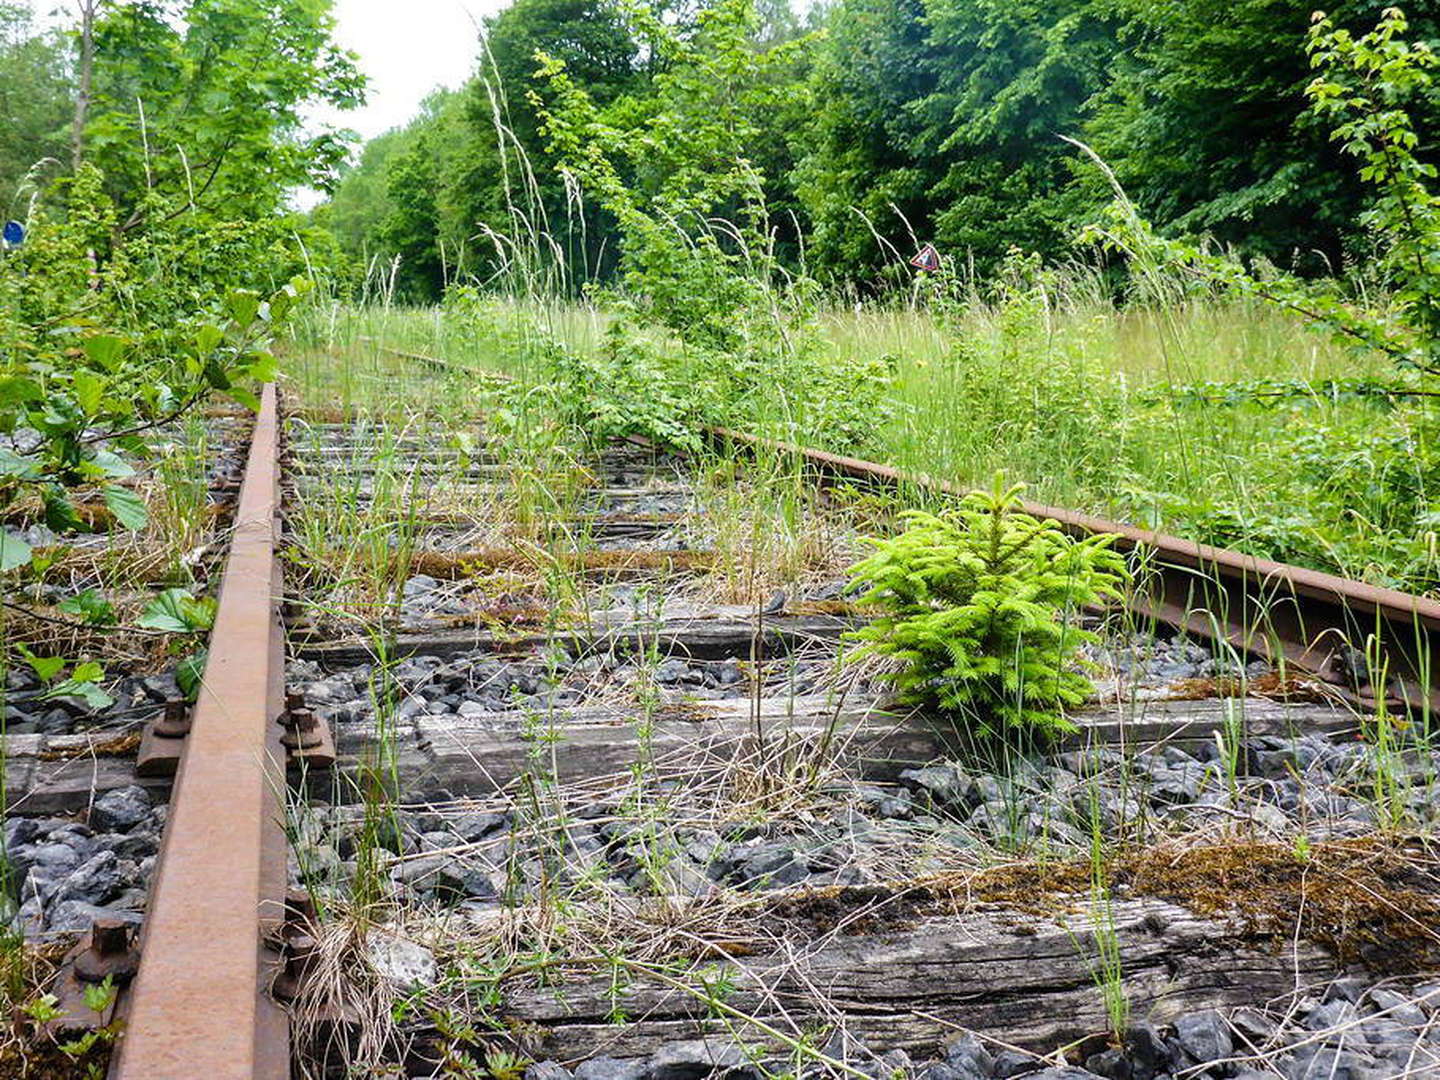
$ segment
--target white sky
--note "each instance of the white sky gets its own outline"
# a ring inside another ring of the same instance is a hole
[[[476,23],[485,15],[505,6],[506,0],[336,0],[339,43],[360,54],[362,70],[371,78],[367,104],[360,110],[327,118],[359,132],[366,140],[404,122],[414,115],[424,97],[438,86],[457,87],[472,73],[478,49]]]

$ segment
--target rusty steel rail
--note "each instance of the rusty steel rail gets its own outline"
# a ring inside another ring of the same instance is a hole
[[[289,1072],[288,1019],[268,993],[278,959],[263,939],[262,926],[280,921],[284,895],[286,857],[278,796],[285,782],[285,754],[280,742],[283,678],[278,606],[280,566],[276,554],[279,489],[277,399],[274,385],[266,385],[254,429],[202,685],[178,773],[143,934],[139,970],[128,999],[128,1020],[110,1075],[122,1080],[282,1080]]]
[[[1306,568],[1281,563],[1055,507],[1026,502],[1024,509],[1034,516],[1053,519],[1072,535],[1115,534],[1117,549],[1136,553],[1137,588],[1126,604],[1137,615],[1186,630],[1322,679],[1339,696],[1368,710],[1381,701],[1427,714],[1440,708],[1440,681],[1433,663],[1440,660],[1440,602]],[[707,433],[716,443],[793,455],[821,473],[889,487],[962,495],[966,489],[949,482],[883,465],[724,428],[710,428]]]

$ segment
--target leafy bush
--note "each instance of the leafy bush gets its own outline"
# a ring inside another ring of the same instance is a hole
[[[1076,608],[1116,595],[1127,574],[1123,558],[1111,548],[1114,537],[1108,533],[1075,541],[1053,521],[1036,519],[1020,509],[1021,484],[1005,488],[998,483],[992,492],[974,491],[954,510],[937,515],[921,511],[907,512],[908,528],[891,539],[873,541],[877,551],[853,568],[853,584],[866,587],[859,602],[883,607],[884,614],[850,636],[866,644],[850,656],[878,655],[900,661],[904,667],[890,675],[906,701],[938,708],[984,738],[1010,731],[1050,736],[1073,728],[1061,710],[1085,701],[1093,686],[1077,665],[1077,648],[1096,636],[1080,628],[1068,617]]]
[[[695,397],[678,392],[685,380],[675,378],[674,366],[655,345],[628,333],[621,322],[609,327],[602,348],[596,353],[569,350],[557,345],[550,355],[550,384],[562,417],[597,442],[637,435],[671,447],[695,451],[700,446]]]

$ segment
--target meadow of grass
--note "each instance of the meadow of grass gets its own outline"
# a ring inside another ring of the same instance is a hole
[[[998,472],[1026,484],[1029,498],[1418,592],[1440,587],[1440,559],[1427,507],[1431,483],[1429,410],[1415,401],[1335,392],[1335,380],[1398,381],[1387,360],[1343,349],[1262,303],[1178,293],[1159,302],[1118,305],[1084,272],[917,302],[823,307],[813,319],[825,362],[882,359],[892,371],[888,408],[877,410],[859,445],[839,445],[817,415],[783,394],[758,391],[747,405],[754,427],[823,448],[848,451],[971,486],[989,486]],[[457,379],[416,368],[387,350],[410,350],[478,370],[501,371],[535,387],[554,377],[547,360],[557,349],[585,356],[603,348],[610,314],[579,301],[473,300],[461,308],[331,305],[311,312],[291,374],[331,404],[405,402],[422,408],[456,392]],[[691,392],[681,346],[657,338],[656,346],[682,357],[671,371],[674,393]]]

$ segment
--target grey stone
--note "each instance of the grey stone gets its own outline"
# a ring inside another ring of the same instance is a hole
[[[419,695],[410,695],[400,702],[394,713],[394,719],[405,721],[411,720],[415,717],[423,714],[427,714],[430,706],[426,699]]]
[[[145,909],[147,901],[147,895],[144,889],[133,887],[125,890],[109,903],[108,907],[115,909],[138,913]]]
[[[1250,1008],[1241,1008],[1231,1014],[1230,1021],[1232,1028],[1239,1033],[1248,1044],[1257,1049],[1267,1044],[1274,1035],[1277,1029],[1275,1022],[1258,1010]]]
[[[870,787],[862,787],[857,790],[856,795],[859,802],[872,814],[886,820],[909,820],[914,817],[915,807],[907,798]]]
[[[633,1059],[623,1060],[607,1056],[600,1056],[581,1063],[574,1071],[575,1080],[641,1080],[647,1073],[646,1061]]]
[[[140,682],[146,694],[153,700],[157,702],[163,702],[172,697],[181,696],[172,672],[164,674],[144,677]]]
[[[63,876],[78,866],[81,860],[81,855],[74,846],[50,841],[11,855],[17,863],[29,865],[32,875],[37,870],[42,870]]]
[[[146,820],[152,808],[153,803],[148,792],[142,787],[132,785],[107,792],[94,802],[90,809],[89,822],[93,828],[109,831],[126,831]]]
[[[449,898],[488,901],[498,900],[498,894],[489,876],[483,870],[463,864],[451,863],[440,872],[436,885],[437,891]]]
[[[1316,1006],[1304,1019],[1304,1026],[1313,1031],[1323,1030],[1336,1027],[1353,1021],[1357,1015],[1356,1007],[1350,1002],[1343,999],[1335,999]]]
[[[967,1080],[971,1077],[987,1078],[994,1069],[995,1059],[974,1034],[965,1033],[949,1043],[945,1049],[945,1062],[959,1073],[961,1080]]]
[[[1086,1058],[1085,1067],[1097,1075],[1112,1080],[1132,1080],[1134,1073],[1132,1065],[1124,1054],[1114,1049],[1107,1049]]]
[[[1200,1012],[1183,1015],[1174,1021],[1177,1042],[1198,1063],[1212,1062],[1229,1057],[1233,1050],[1233,1037],[1227,1022],[1217,1010],[1205,1010]]]
[[[1005,1049],[999,1052],[995,1057],[993,1069],[993,1076],[1000,1080],[1004,1080],[1032,1072],[1036,1066],[1038,1060],[1034,1055],[1014,1050]]]
[[[524,1080],[572,1080],[572,1073],[558,1062],[550,1061],[543,1061],[529,1064],[525,1071]]]
[[[18,847],[32,843],[40,834],[39,826],[33,818],[14,817],[4,820],[4,843],[6,852],[12,852]]]
[[[448,869],[450,860],[440,855],[429,855],[418,858],[408,859],[395,865],[391,872],[392,879],[419,892],[432,892],[439,886],[442,874]]]
[[[1292,1080],[1379,1080],[1383,1074],[1375,1072],[1375,1060],[1349,1050],[1322,1048],[1312,1056],[1298,1059],[1292,1064],[1290,1074]]]
[[[680,682],[690,673],[690,669],[683,661],[673,659],[662,662],[656,668],[652,676],[656,682],[663,684],[674,684]]]
[[[699,1080],[718,1070],[737,1067],[745,1063],[746,1057],[742,1048],[729,1039],[715,1038],[671,1043],[661,1046],[650,1058],[648,1064],[648,1080]]]
[[[1278,834],[1285,834],[1291,830],[1291,822],[1283,810],[1269,803],[1261,802],[1252,806],[1250,813],[1253,821]]]
[[[45,905],[39,897],[31,895],[21,906],[15,916],[14,923],[29,937],[35,937],[41,935],[45,932]]]
[[[140,926],[143,917],[137,912],[113,907],[93,905],[80,900],[68,899],[57,903],[51,910],[47,921],[49,929],[54,932],[86,932],[97,919],[115,919],[133,926]]]
[[[1195,762],[1171,767],[1158,767],[1152,773],[1153,781],[1150,788],[1150,796],[1156,801],[1173,804],[1194,802],[1199,796],[1206,774],[1204,767]]]
[[[767,882],[780,885],[794,884],[808,876],[809,868],[791,847],[778,845],[762,845],[752,849],[739,861],[738,872],[743,881],[757,883]]]
[[[1427,1019],[1426,1013],[1407,996],[1388,989],[1378,988],[1370,992],[1370,998],[1377,1008],[1385,1011],[1387,1016],[1396,1023],[1417,1029],[1423,1026]]]
[[[1130,1025],[1125,1032],[1124,1045],[1132,1064],[1132,1071],[1137,1080],[1150,1080],[1168,1066],[1170,1058],[1169,1051],[1157,1028],[1149,1022],[1139,1021]]]
[[[139,859],[156,854],[158,850],[158,838],[149,832],[137,829],[126,835],[115,835],[98,838],[98,843],[113,851],[122,859]]]
[[[405,599],[413,599],[422,597],[440,587],[441,583],[435,578],[428,575],[420,574],[409,578],[402,587],[402,594]]]
[[[1365,1020],[1359,1026],[1359,1032],[1375,1053],[1380,1056],[1388,1056],[1397,1051],[1408,1051],[1415,1041],[1416,1034],[1414,1030],[1408,1029],[1387,1016]]]
[[[73,717],[65,709],[53,708],[36,717],[34,725],[36,731],[48,734],[62,734],[67,733],[73,728]],[[11,731],[17,734],[16,728],[12,726]]]
[[[898,1048],[885,1052],[863,1070],[878,1080],[890,1080],[909,1077],[914,1067],[909,1055],[902,1049]]]
[[[949,763],[902,771],[900,778],[901,782],[915,791],[928,797],[933,805],[950,809],[960,809],[971,805],[974,786],[968,776],[959,766]]]
[[[1341,999],[1351,1002],[1359,1002],[1370,985],[1370,981],[1360,976],[1346,976],[1333,981],[1326,989],[1322,1000],[1326,1002]]]
[[[449,829],[467,843],[475,843],[504,827],[508,820],[506,816],[494,813],[473,812],[460,815],[447,823]]]
[[[1440,981],[1434,981],[1418,985],[1414,988],[1413,992],[1417,1005],[1428,1012],[1432,1013],[1440,1009]]]
[[[672,894],[682,896],[704,896],[711,892],[713,885],[708,876],[685,859],[674,859],[667,864],[661,874]]]
[[[117,895],[126,884],[119,871],[117,858],[113,851],[102,851],[87,860],[68,875],[61,884],[56,896],[63,900],[75,900],[100,905]]]
[[[429,949],[384,930],[372,929],[366,937],[366,948],[369,960],[376,973],[396,986],[407,990],[417,986],[424,987],[434,985],[438,976],[438,967],[433,954]]]
[[[723,847],[723,843],[718,833],[710,830],[696,830],[686,843],[684,849],[686,854],[697,863],[704,864],[709,864],[712,859]]]

